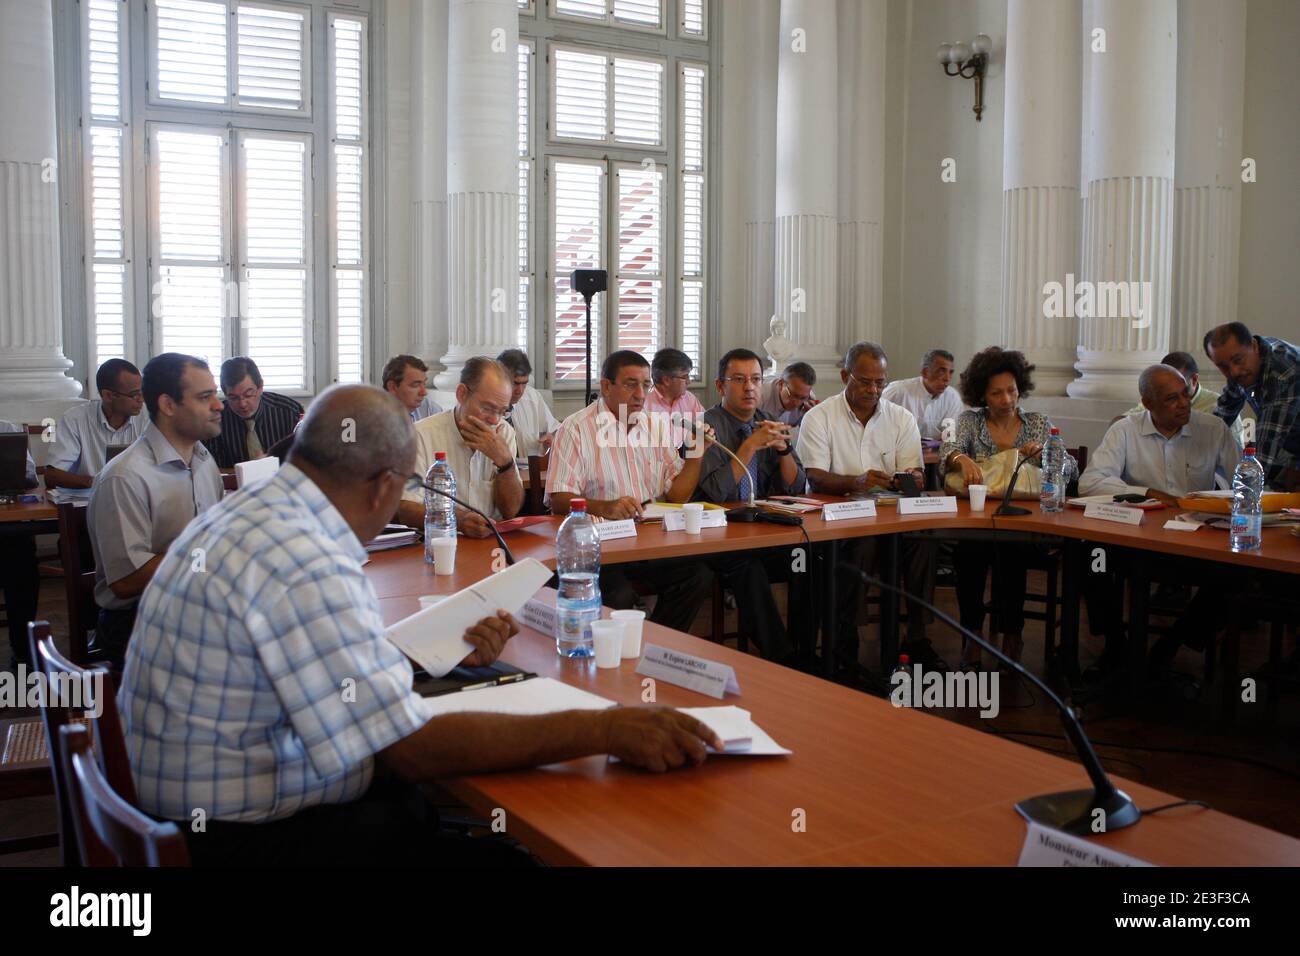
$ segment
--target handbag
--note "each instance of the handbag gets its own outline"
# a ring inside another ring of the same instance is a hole
[[[1008,449],[986,459],[976,461],[983,473],[984,483],[988,488],[988,496],[1000,498],[1004,495],[1011,478],[1020,459],[1018,449]],[[1027,463],[1021,466],[1012,499],[1039,499],[1041,490],[1042,475],[1040,466]],[[960,468],[953,468],[946,474],[944,485],[949,493],[968,497],[965,481]]]

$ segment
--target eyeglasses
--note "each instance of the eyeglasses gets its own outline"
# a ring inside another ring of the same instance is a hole
[[[760,375],[748,376],[737,375],[731,376],[725,379],[726,382],[739,386],[751,385],[755,387],[761,387],[764,376]]]
[[[680,381],[689,381],[690,377],[690,372],[682,372],[680,373],[670,373],[665,377]]]
[[[861,378],[850,372],[848,377],[860,386],[865,388],[873,386],[878,390],[883,390],[889,381],[885,378],[869,379]]]
[[[256,397],[259,393],[261,389],[256,388],[240,393],[227,393],[227,400],[249,401]]]
[[[811,388],[807,393],[801,395],[793,391],[786,383],[782,382],[781,386],[788,397],[802,403],[811,400],[812,396],[812,392]]]

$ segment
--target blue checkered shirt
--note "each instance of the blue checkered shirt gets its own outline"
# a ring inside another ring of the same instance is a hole
[[[417,730],[427,719],[420,699],[412,690],[412,668],[402,653],[386,639],[377,599],[362,569],[366,550],[322,491],[301,470],[287,464],[271,479],[230,496],[195,519],[173,543],[143,595],[127,655],[119,699],[131,765],[143,811],[189,824],[198,808],[210,819],[261,822],[287,817],[310,806],[351,801],[365,793],[373,777],[374,754]]]
[[[1214,415],[1231,424],[1248,400],[1257,415],[1255,430],[1256,457],[1265,470],[1266,485],[1280,486],[1284,472],[1296,462],[1294,448],[1300,445],[1295,436],[1300,430],[1300,349],[1285,340],[1264,336],[1255,336],[1260,356],[1260,367],[1255,385],[1249,390],[1229,381],[1220,396]]]

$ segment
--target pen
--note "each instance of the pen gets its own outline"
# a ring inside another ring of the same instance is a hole
[[[525,673],[504,675],[499,678],[475,684],[461,686],[460,691],[467,691],[506,684],[520,681],[532,675]]]

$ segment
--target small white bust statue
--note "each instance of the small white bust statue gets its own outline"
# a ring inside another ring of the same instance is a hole
[[[769,327],[772,334],[764,341],[763,346],[771,361],[771,365],[768,371],[770,376],[779,375],[794,357],[795,353],[795,346],[785,337],[786,327],[786,321],[778,315],[773,314]]]

